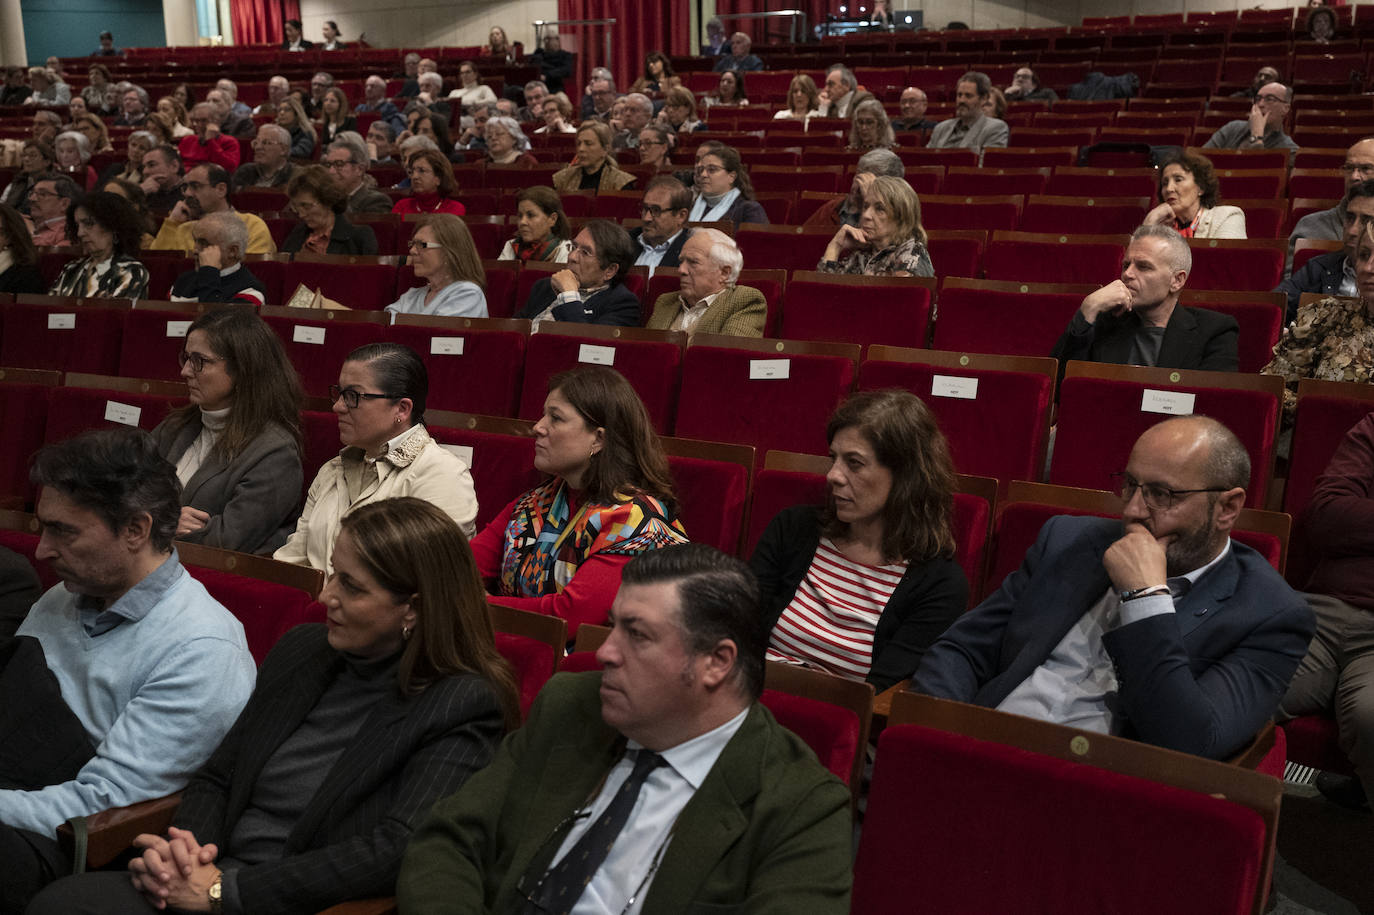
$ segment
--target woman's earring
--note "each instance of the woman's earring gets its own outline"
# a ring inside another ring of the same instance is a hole
[[[403,641],[409,640],[413,631],[413,626],[403,624],[401,632]]]

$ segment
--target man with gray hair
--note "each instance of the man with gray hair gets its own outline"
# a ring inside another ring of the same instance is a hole
[[[365,100],[355,107],[355,114],[375,112],[382,119],[387,121],[397,135],[405,130],[405,122],[399,110],[386,96],[387,81],[375,74],[367,78],[364,85]]]
[[[437,71],[424,71],[417,78],[419,93],[402,109],[402,114],[408,117],[411,112],[422,107],[427,109],[447,122],[451,115],[451,107],[443,92],[443,78]]]
[[[828,68],[817,111],[820,117],[835,118],[847,117],[857,89],[857,79],[849,68],[837,63]]]
[[[267,99],[252,110],[252,115],[275,115],[278,107],[285,101],[290,91],[289,81],[283,75],[275,75],[269,79],[267,86]]]
[[[249,113],[237,113],[236,108],[241,107],[247,112],[246,106],[238,105],[234,102],[234,95],[218,87],[207,92],[205,102],[213,107],[219,119],[219,129],[221,134],[235,138],[249,138],[254,134],[255,126]],[[227,80],[220,80],[221,83],[232,83]]]
[[[821,206],[805,220],[804,224],[810,226],[823,226],[837,228],[842,225],[858,226],[862,212],[864,195],[875,176],[886,176],[905,179],[905,168],[900,158],[889,149],[872,149],[857,160],[855,176],[848,194],[834,198]]]
[[[767,313],[767,302],[759,289],[736,285],[743,263],[743,257],[733,238],[716,229],[700,228],[694,230],[683,246],[679,257],[680,289],[679,293],[664,293],[655,303],[647,325],[649,329],[686,331],[689,336],[699,333],[762,337]]]
[[[714,72],[720,73],[726,70],[751,71],[756,71],[764,69],[764,65],[760,58],[752,53],[752,40],[745,32],[736,32],[731,37],[729,43],[729,53],[722,53],[713,67]]]
[[[517,119],[523,122],[542,121],[542,101],[550,94],[547,87],[541,80],[531,80],[524,85],[524,97],[525,105],[517,110]]]
[[[623,97],[623,114],[621,118],[621,128],[613,135],[612,149],[619,150],[638,147],[639,133],[653,118],[653,104],[649,97],[641,93],[633,92]]]
[[[248,230],[238,215],[230,210],[206,214],[193,224],[194,252],[196,268],[179,276],[172,287],[170,297],[172,301],[252,304],[259,306],[265,304],[265,286],[242,263],[248,244]]]
[[[74,241],[67,234],[67,218],[69,210],[81,192],[71,178],[63,174],[47,173],[36,178],[28,194],[30,209],[29,215],[32,222],[32,235],[34,244],[39,247],[68,246]]]
[[[251,108],[238,100],[238,88],[236,82],[227,78],[222,78],[216,81],[215,88],[224,93],[230,102],[230,113],[247,118],[251,116]]]
[[[933,129],[926,148],[944,149],[953,148],[970,148],[981,154],[982,150],[989,147],[1006,148],[1009,138],[1008,124],[1000,119],[989,117],[983,113],[983,105],[991,94],[992,86],[986,74],[976,71],[969,71],[960,78],[956,87],[956,116],[941,122]]]
[[[237,191],[249,187],[284,187],[296,173],[297,167],[289,161],[289,154],[291,138],[289,132],[276,124],[265,124],[260,126],[252,145],[254,156],[253,161],[240,166],[233,174],[233,190]]]
[[[310,84],[310,94],[304,101],[304,107],[307,113],[312,119],[320,117],[322,110],[323,100],[327,91],[334,86],[335,81],[332,74],[320,70],[312,76]]]
[[[1063,365],[1069,360],[1219,371],[1238,371],[1238,326],[1234,317],[1205,309],[1177,305],[1192,265],[1191,250],[1173,227],[1146,224],[1135,231],[1126,250],[1120,278],[1086,296],[1051,353]]]
[[[588,91],[584,94],[581,107],[583,120],[593,118],[609,120],[616,100],[620,97],[613,78],[607,68],[596,68],[588,84]]]
[[[148,93],[140,87],[130,83],[120,83],[125,87],[120,94],[120,114],[110,125],[115,126],[141,127],[148,116],[150,105]]]
[[[394,205],[385,193],[377,190],[375,182],[367,172],[369,164],[369,154],[361,136],[351,131],[341,132],[329,146],[321,162],[328,168],[333,179],[348,196],[345,213],[389,213]]]

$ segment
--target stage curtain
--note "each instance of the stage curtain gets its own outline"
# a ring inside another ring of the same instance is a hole
[[[300,19],[299,0],[231,0],[231,21],[236,45],[269,44],[280,44],[284,39],[283,23],[287,19]]]
[[[642,74],[644,58],[649,51],[660,50],[670,55],[694,53],[696,43],[689,34],[689,11],[687,3],[674,1],[651,3],[640,0],[558,0],[559,19],[598,19],[615,18],[617,22],[612,33],[612,62],[610,67],[622,92]],[[585,87],[587,75],[593,67],[604,65],[604,26],[563,26],[558,29],[562,36],[576,36],[578,59],[577,85]]]

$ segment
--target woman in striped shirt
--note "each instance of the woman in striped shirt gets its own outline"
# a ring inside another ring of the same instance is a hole
[[[760,581],[763,608],[771,625],[768,659],[817,668],[852,679],[870,681],[879,692],[913,675],[927,647],[966,609],[968,584],[954,557],[955,545],[951,523],[954,471],[947,444],[931,413],[915,394],[887,390],[858,393],[836,409],[826,428],[832,466],[826,476],[828,492],[824,507],[796,506],[778,513],[764,533],[749,563]]]

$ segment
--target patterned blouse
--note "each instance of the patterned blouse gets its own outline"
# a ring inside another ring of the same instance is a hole
[[[1329,297],[1299,308],[1295,319],[1285,330],[1274,350],[1274,358],[1262,370],[1263,374],[1282,375],[1287,383],[1284,394],[1284,428],[1291,428],[1296,404],[1296,382],[1302,378],[1363,383],[1374,383],[1374,322],[1366,305],[1358,300]]]
[[[932,262],[926,247],[914,238],[909,238],[901,244],[873,252],[854,250],[842,261],[821,260],[816,268],[819,272],[837,274],[855,274],[875,276],[886,276],[904,272],[913,276],[930,277],[934,275]]]
[[[607,504],[587,503],[575,507],[570,503],[568,486],[556,476],[526,493],[514,504],[504,536],[505,545],[500,576],[500,593],[510,596],[537,597],[558,593],[570,582],[580,566],[593,554],[627,556],[687,541],[686,532],[660,501],[647,495],[636,495],[621,502]]]
[[[57,280],[50,289],[50,294],[66,296],[108,298],[146,298],[150,279],[148,269],[136,259],[127,257],[117,257],[110,261],[108,269],[101,275],[97,270],[99,264],[86,257],[69,262],[62,269]]]

